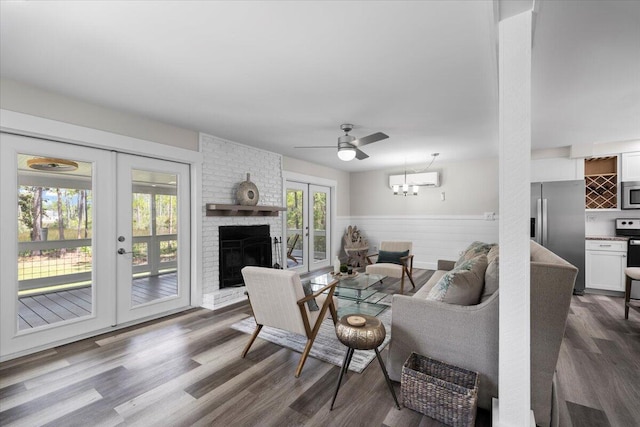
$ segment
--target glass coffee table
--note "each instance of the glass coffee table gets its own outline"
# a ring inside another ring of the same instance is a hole
[[[377,316],[390,306],[378,303],[388,295],[379,292],[372,287],[380,282],[388,276],[374,274],[360,273],[360,272],[353,276],[338,276],[339,282],[335,289],[334,295],[341,300],[338,306],[338,314],[340,317],[345,314],[355,314],[357,313]],[[310,282],[313,290],[316,291],[335,280],[336,276],[332,273],[328,273],[323,275],[312,278]]]

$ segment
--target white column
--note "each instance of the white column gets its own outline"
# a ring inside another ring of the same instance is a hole
[[[529,234],[531,126],[531,72],[532,12],[528,11],[499,22],[499,189],[500,219],[499,230],[500,260],[499,381],[499,426],[529,426],[531,414],[530,389],[530,259]]]

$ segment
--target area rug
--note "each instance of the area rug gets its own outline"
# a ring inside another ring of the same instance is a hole
[[[310,352],[309,356],[338,366],[342,366],[347,347],[338,340],[332,320],[329,318],[324,321],[321,326]],[[305,336],[265,326],[258,335],[258,339],[263,339],[298,352],[302,354],[307,340]],[[349,369],[360,374],[375,357],[375,351],[355,350]],[[391,309],[390,307],[376,317],[382,321],[387,332],[386,338],[378,348],[380,352],[388,343],[391,337]],[[233,324],[232,328],[250,335],[255,331],[256,326],[255,319],[251,316]]]
[[[310,352],[310,356],[341,367],[347,348],[337,339],[332,319],[327,319],[323,323]],[[386,278],[384,282],[374,287],[378,292],[366,301],[386,305],[390,307],[377,316],[384,324],[387,334],[386,339],[379,348],[380,352],[388,344],[391,338],[391,305],[393,293],[399,293],[400,279]],[[301,353],[306,343],[306,337],[277,329],[264,326],[257,338],[266,340]],[[375,358],[375,351],[367,351],[355,350],[349,369],[360,374]],[[410,283],[405,283],[405,294],[411,295],[421,287],[432,275],[434,271],[415,268],[413,274],[416,289],[412,289]],[[251,335],[255,331],[256,324],[253,317],[249,317],[232,325],[232,328]]]

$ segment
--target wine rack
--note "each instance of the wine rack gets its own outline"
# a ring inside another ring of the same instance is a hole
[[[585,171],[586,201],[585,205],[586,209],[616,209],[618,206],[618,185],[617,162],[617,156],[610,156],[608,157],[585,159]]]

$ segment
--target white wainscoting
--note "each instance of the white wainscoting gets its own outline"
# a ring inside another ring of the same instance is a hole
[[[483,215],[427,215],[425,216],[370,216],[338,217],[336,227],[342,231],[341,237],[349,225],[357,226],[369,243],[371,253],[378,250],[379,242],[389,240],[413,242],[414,266],[418,268],[436,269],[438,259],[457,260],[461,252],[473,241],[481,241],[489,243],[498,243],[498,220],[484,220]]]

